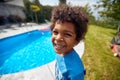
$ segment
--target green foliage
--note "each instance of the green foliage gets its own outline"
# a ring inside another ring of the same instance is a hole
[[[42,8],[40,12],[38,12],[39,16],[38,14],[39,20],[39,22],[45,22],[45,20],[50,20],[51,16],[51,12],[53,8],[52,6],[42,6]]]
[[[50,20],[52,8],[54,7],[48,6],[42,6],[39,2],[38,0],[33,0],[35,1],[31,2],[28,0],[24,0],[25,7],[26,21],[28,22],[32,22],[41,23],[45,22],[45,19]],[[32,9],[34,8],[31,8],[31,5],[35,5],[35,6],[39,7],[40,10],[37,10],[37,12]]]
[[[35,1],[31,2],[28,0],[24,0],[25,7],[26,19],[27,22],[36,22],[41,23],[46,21],[44,20],[50,20],[51,16],[51,12],[53,8],[52,6],[47,6],[49,5],[45,6],[41,5],[38,0],[33,0]],[[90,24],[96,23],[95,22],[95,17],[93,16],[93,12],[91,12],[91,9],[88,4],[83,7],[89,18],[89,20]],[[31,4],[32,5],[36,6],[40,8],[40,11],[36,11],[38,12],[33,11],[32,7],[31,9]],[[60,2],[60,4],[64,4],[65,3],[66,5],[66,0],[59,0]]]
[[[97,10],[98,8],[102,9],[99,13],[101,17],[101,18],[97,23],[100,25],[107,27],[114,28],[118,28],[116,27],[120,24],[119,20],[120,22],[120,14],[119,16],[120,12],[120,0],[99,0],[98,4],[96,6]]]
[[[118,24],[119,22],[111,18],[104,18],[100,20],[96,20],[96,25],[97,25],[108,28],[117,29],[118,28]]]
[[[89,5],[87,4],[83,7],[89,18],[89,23],[91,24],[95,24],[95,16],[94,18],[93,13]]]
[[[102,27],[96,26],[94,25],[90,25],[88,31],[87,36],[86,34],[85,45],[85,52],[82,58],[84,64],[86,69],[86,73],[85,80],[120,80],[120,59],[118,58],[113,56],[113,53],[111,49],[110,48],[110,44],[111,44],[110,42],[115,34],[116,32],[116,30]]]
[[[64,4],[66,4],[66,0],[59,0],[59,5]]]
[[[36,5],[30,5],[30,7],[33,12],[37,12],[40,11],[40,7]]]
[[[30,7],[31,2],[28,0],[23,0],[24,2],[25,9],[26,19],[27,23],[29,21],[32,21],[32,13]]]

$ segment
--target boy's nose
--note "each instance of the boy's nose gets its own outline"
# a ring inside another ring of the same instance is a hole
[[[63,36],[60,34],[59,33],[56,37],[56,40],[61,41],[63,40]]]

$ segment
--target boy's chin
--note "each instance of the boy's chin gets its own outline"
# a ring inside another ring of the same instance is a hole
[[[56,53],[60,55],[64,55],[64,53],[59,51],[57,51],[55,50]]]

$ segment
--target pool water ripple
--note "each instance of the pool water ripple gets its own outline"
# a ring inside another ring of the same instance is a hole
[[[29,36],[25,36],[28,38],[24,40],[21,41],[24,43],[26,43],[24,42],[30,39],[34,36],[35,37],[36,35],[36,37],[40,36],[40,37],[35,39],[31,42],[28,44],[27,42],[27,45],[23,46],[22,44],[21,48],[22,47],[21,49],[20,47],[18,51],[17,46],[21,46],[19,45],[21,44],[17,45],[16,43],[16,48],[15,48],[10,52],[9,53],[9,48],[8,50],[5,54],[4,52],[5,55],[3,56],[7,56],[7,55],[10,57],[7,57],[7,59],[2,58],[2,60],[0,62],[3,64],[0,67],[0,74],[7,74],[14,73],[27,70],[41,66],[46,64],[54,60],[55,60],[55,53],[53,49],[53,47],[51,41],[51,35],[50,31],[40,31],[40,33],[37,31],[39,30],[35,30],[38,32],[38,34],[34,34],[28,37]],[[1,53],[0,55],[1,57]],[[3,59],[3,63],[2,62]],[[9,54],[10,53],[10,55]]]

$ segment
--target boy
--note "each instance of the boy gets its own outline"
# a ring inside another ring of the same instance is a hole
[[[57,53],[56,57],[55,74],[56,80],[84,80],[84,76],[85,72],[84,67],[80,58],[76,52],[73,48],[76,45],[81,41],[79,40],[83,40],[87,31],[88,18],[87,17],[83,11],[81,7],[73,7],[63,4],[65,5],[61,5],[54,8],[52,12],[51,23],[52,38],[52,42],[54,47],[55,52]]]

